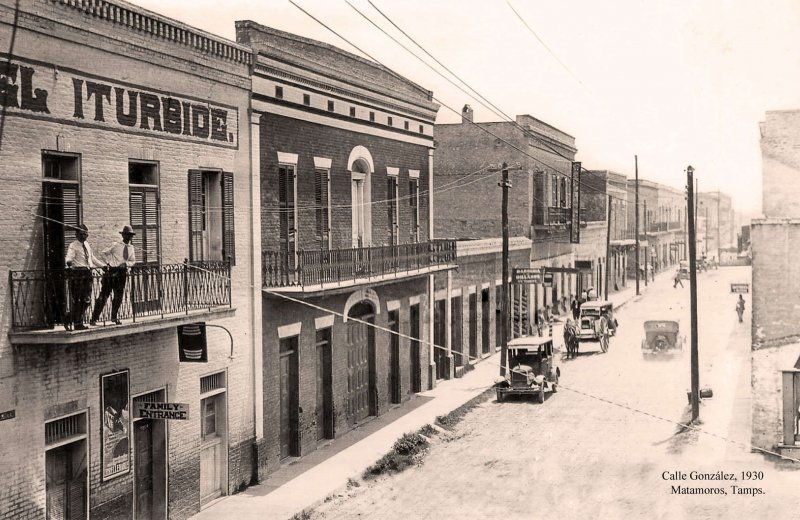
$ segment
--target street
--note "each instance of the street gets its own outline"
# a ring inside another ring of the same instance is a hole
[[[741,430],[741,417],[749,408],[737,400],[751,391],[738,383],[749,378],[749,301],[744,323],[738,323],[730,282],[750,282],[749,267],[732,267],[698,274],[700,383],[713,389],[714,397],[701,403],[701,428],[725,439],[693,431],[678,433],[677,422],[689,420],[686,392],[690,389],[689,283],[674,289],[668,275],[661,277],[618,312],[619,328],[606,355],[601,353],[597,343],[582,343],[577,360],[559,359],[562,375],[558,393],[549,395],[542,406],[529,399],[508,399],[500,404],[492,397],[465,417],[449,440],[436,436],[422,466],[357,487],[317,507],[311,518],[543,518],[549,515],[558,518],[728,518],[733,514],[753,514],[759,519],[791,508],[796,499],[788,490],[797,488],[797,477],[776,467],[737,443],[747,443],[750,432]],[[642,322],[649,319],[678,319],[686,339],[683,355],[669,360],[644,360],[641,353]],[[732,474],[736,481],[699,480],[716,476],[718,471]],[[745,480],[747,471],[763,471],[762,480]],[[729,432],[729,424],[738,419],[739,430]],[[732,487],[747,488],[742,495]]]

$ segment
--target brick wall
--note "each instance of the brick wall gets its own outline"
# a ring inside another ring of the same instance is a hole
[[[297,174],[298,244],[299,249],[315,249],[320,247],[316,237],[316,218],[314,192],[314,157],[331,158],[331,227],[333,248],[348,248],[352,246],[351,179],[348,162],[351,151],[360,144],[368,149],[374,162],[375,171],[370,175],[371,185],[372,242],[375,246],[388,244],[389,234],[387,198],[387,166],[400,168],[398,180],[400,243],[411,243],[412,208],[409,202],[409,169],[419,170],[420,205],[419,210],[420,225],[419,229],[420,241],[427,241],[428,183],[428,147],[421,146],[339,129],[271,114],[261,117],[261,172],[262,242],[264,249],[279,250],[280,224],[278,211],[278,151],[298,154]]]
[[[797,146],[800,141],[800,110],[767,112],[765,121],[761,123],[761,143],[763,180],[762,195],[763,199],[762,210],[765,217],[793,217],[800,216],[800,203],[795,196],[800,178],[800,153]]]
[[[10,297],[0,298],[0,410],[16,409],[16,419],[0,422],[0,453],[8,468],[0,496],[0,510],[10,518],[42,518],[45,506],[44,421],[58,411],[89,408],[90,506],[95,517],[123,517],[130,514],[132,474],[102,484],[99,479],[100,374],[128,367],[133,394],[166,386],[169,401],[190,403],[190,420],[168,426],[170,517],[184,518],[199,510],[199,378],[204,374],[218,370],[228,370],[228,438],[233,460],[229,466],[228,494],[245,482],[249,482],[253,471],[248,451],[254,440],[252,353],[252,268],[248,252],[252,238],[259,230],[250,230],[249,157],[245,147],[227,148],[164,138],[161,134],[141,135],[76,125],[69,121],[36,120],[8,111],[0,156],[0,177],[5,188],[0,193],[0,229],[8,243],[0,252],[0,264],[13,271],[42,267],[42,223],[40,206],[43,150],[79,153],[83,221],[91,230],[90,242],[96,251],[119,239],[118,230],[129,221],[128,160],[157,161],[160,179],[162,264],[179,263],[188,257],[188,169],[202,167],[234,172],[234,189],[237,262],[232,271],[232,291],[236,317],[215,321],[232,331],[236,358],[229,360],[230,343],[225,332],[209,329],[209,364],[178,366],[175,328],[74,345],[27,346],[14,350],[6,339],[11,321]],[[36,71],[50,82],[69,81],[65,69],[73,69],[103,83],[131,82],[144,90],[190,96],[211,94],[207,101],[232,106],[246,122],[249,82],[246,65],[212,64],[208,56],[197,62],[195,52],[176,48],[156,37],[118,30],[113,25],[56,2],[33,0],[24,3],[14,54],[22,58],[40,61]],[[5,0],[0,7],[0,42],[9,42],[11,12]],[[74,99],[52,95],[47,99],[52,113],[68,111]],[[239,143],[249,143],[249,125],[238,124]],[[0,276],[0,292],[9,296],[8,276]]]
[[[306,455],[316,449],[316,367],[317,363],[315,318],[331,315],[330,313],[277,298],[265,297],[263,304],[264,331],[263,345],[265,467],[260,468],[268,474],[280,467],[280,376],[278,327],[300,322],[301,326],[298,344],[299,353],[298,398],[299,412],[300,456]],[[428,337],[426,278],[420,278],[373,288],[380,300],[380,311],[375,317],[375,325],[388,329],[388,313],[386,305],[388,301],[399,300],[400,334],[410,334],[409,297],[419,296],[420,308],[420,364],[422,389],[428,388],[427,371],[430,347],[424,343]],[[341,316],[335,315],[332,329],[332,387],[335,433],[337,437],[354,427],[348,420],[348,364],[347,325]],[[389,333],[383,330],[375,329],[377,412],[382,415],[389,408]],[[409,399],[411,392],[410,339],[400,337],[400,371],[402,400]],[[350,293],[312,298],[308,301],[317,306],[343,314]]]

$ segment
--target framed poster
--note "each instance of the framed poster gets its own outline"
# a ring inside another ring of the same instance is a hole
[[[106,481],[128,473],[131,465],[130,448],[130,412],[129,369],[101,376],[100,386],[101,390],[101,415],[102,419],[101,436],[101,480]]]

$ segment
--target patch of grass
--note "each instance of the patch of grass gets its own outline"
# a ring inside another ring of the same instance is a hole
[[[410,466],[418,464],[429,446],[427,439],[417,431],[416,433],[405,434],[396,441],[391,450],[374,464],[366,469],[363,475],[364,480],[373,479],[384,474],[392,474],[401,472]]]
[[[347,485],[348,489],[360,487],[361,484],[356,480],[352,478],[348,478]]]
[[[313,512],[305,510],[301,512],[294,515],[291,519],[292,520],[310,520],[312,516],[311,517],[312,513]]]
[[[452,431],[459,422],[463,419],[465,415],[478,405],[484,402],[496,393],[495,392],[494,388],[490,388],[468,401],[448,414],[439,416],[436,419],[436,423],[443,428]]]
[[[433,426],[429,424],[426,424],[426,425],[421,428],[420,428],[419,432],[420,434],[430,438],[439,434],[439,431]]]

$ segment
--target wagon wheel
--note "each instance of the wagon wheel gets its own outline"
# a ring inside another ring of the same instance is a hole
[[[543,404],[545,399],[544,394],[544,385],[545,387],[544,380],[539,387],[537,398],[538,403]]]

